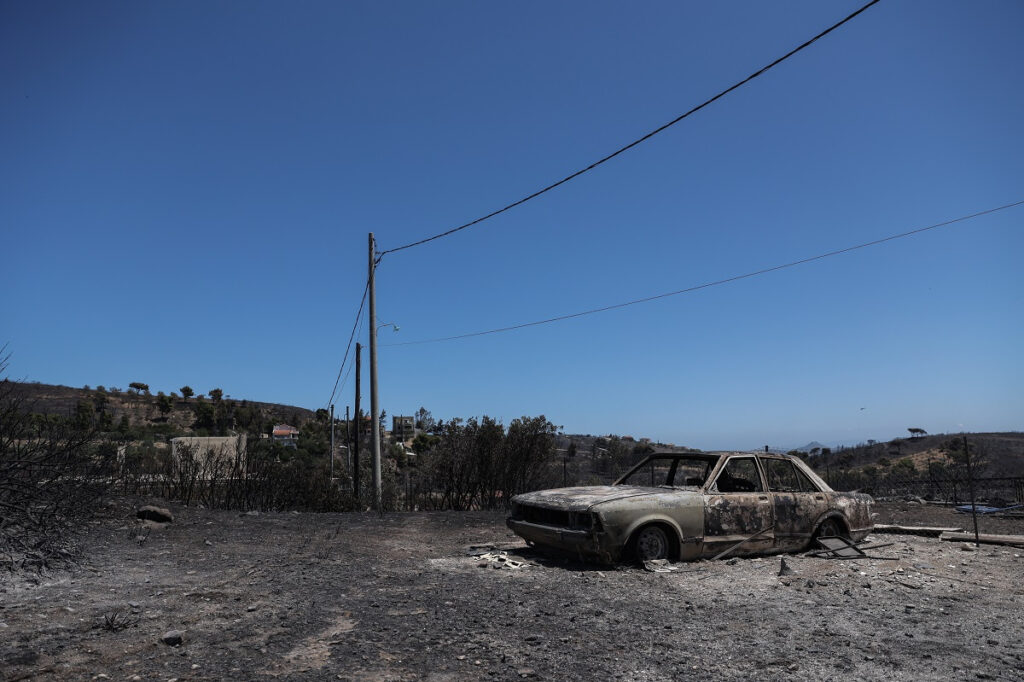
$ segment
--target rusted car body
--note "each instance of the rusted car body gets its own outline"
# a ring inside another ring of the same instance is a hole
[[[688,452],[651,454],[612,485],[565,488],[538,491],[514,496],[507,526],[529,543],[611,563],[628,559],[657,559],[690,560],[713,557],[734,546],[729,556],[790,552],[805,549],[815,536],[840,535],[859,542],[872,530],[870,495],[834,491],[797,457],[764,453],[706,453]]]

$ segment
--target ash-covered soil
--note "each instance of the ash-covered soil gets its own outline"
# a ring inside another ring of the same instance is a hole
[[[527,551],[496,513],[310,514],[247,514],[172,507],[177,519],[141,541],[131,508],[92,527],[84,541],[86,560],[79,569],[35,578],[0,576],[0,680],[261,680],[381,680],[578,679],[677,680],[683,678],[797,680],[846,679],[967,680],[1024,678],[1023,550],[990,545],[966,552],[962,544],[911,536],[875,535],[875,541],[895,544],[869,552],[884,559],[847,561],[785,556],[793,574],[779,577],[780,556],[683,564],[673,573],[650,573],[636,567],[611,568],[549,558]],[[970,527],[970,518],[940,507],[880,504],[878,521]],[[513,569],[468,555],[469,547],[493,546],[524,566]],[[1023,533],[1024,521],[984,519],[982,532]],[[184,631],[181,646],[164,645],[160,638],[170,630]]]

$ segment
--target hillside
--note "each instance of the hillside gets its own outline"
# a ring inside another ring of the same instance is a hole
[[[126,417],[130,428],[149,427],[159,431],[182,433],[196,433],[215,430],[219,426],[230,429],[265,430],[264,426],[276,423],[287,423],[298,426],[314,418],[315,412],[304,408],[281,404],[242,400],[226,397],[220,401],[220,410],[214,409],[219,403],[208,397],[196,396],[186,399],[174,393],[164,398],[167,412],[160,410],[161,395],[102,386],[77,388],[33,382],[16,383],[16,393],[29,411],[44,414],[72,416],[82,409],[96,416],[104,415],[111,428],[116,428]]]
[[[933,434],[910,438],[895,439],[891,441],[861,444],[853,447],[837,448],[830,454],[834,462],[850,468],[876,467],[903,461],[913,463],[917,470],[926,470],[930,463],[947,464],[952,462],[948,454],[948,446],[957,445],[964,434],[970,444],[981,474],[989,476],[1019,476],[1024,474],[1024,432],[1003,432],[999,433]],[[818,458],[812,457],[810,461],[813,465]]]

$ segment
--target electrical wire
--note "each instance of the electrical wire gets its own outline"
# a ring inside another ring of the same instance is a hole
[[[364,289],[361,300],[345,352],[330,398],[327,402],[327,406],[333,404],[346,363],[347,363],[353,340],[355,337],[357,329],[360,325],[370,283],[368,278]]]
[[[589,165],[531,194],[479,218],[435,235],[397,247],[381,251],[381,256],[418,246],[450,235],[476,225],[540,196],[574,179],[612,159],[669,128],[735,90],[755,79],[856,17],[881,0],[872,0],[859,9],[747,77],[708,99],[672,120]]]
[[[686,288],[620,303],[536,321],[465,334],[424,340],[381,344],[381,346],[398,346],[417,345],[457,340],[505,332],[557,322],[627,307],[700,290],[789,268],[838,255],[904,238],[1018,206],[1024,204],[1024,199],[1018,201],[905,232],[786,263]]]

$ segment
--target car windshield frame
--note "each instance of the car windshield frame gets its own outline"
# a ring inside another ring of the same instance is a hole
[[[720,455],[703,453],[656,453],[647,456],[614,481],[613,485],[662,488],[663,489],[702,488],[714,471],[721,457]],[[658,460],[664,460],[669,463],[669,471],[665,480],[671,480],[673,485],[661,484],[652,486],[625,482],[632,476],[652,462]],[[676,483],[675,478],[679,468],[679,463],[683,460],[701,461],[705,466],[703,481],[700,485],[695,484],[689,485],[680,485]]]

